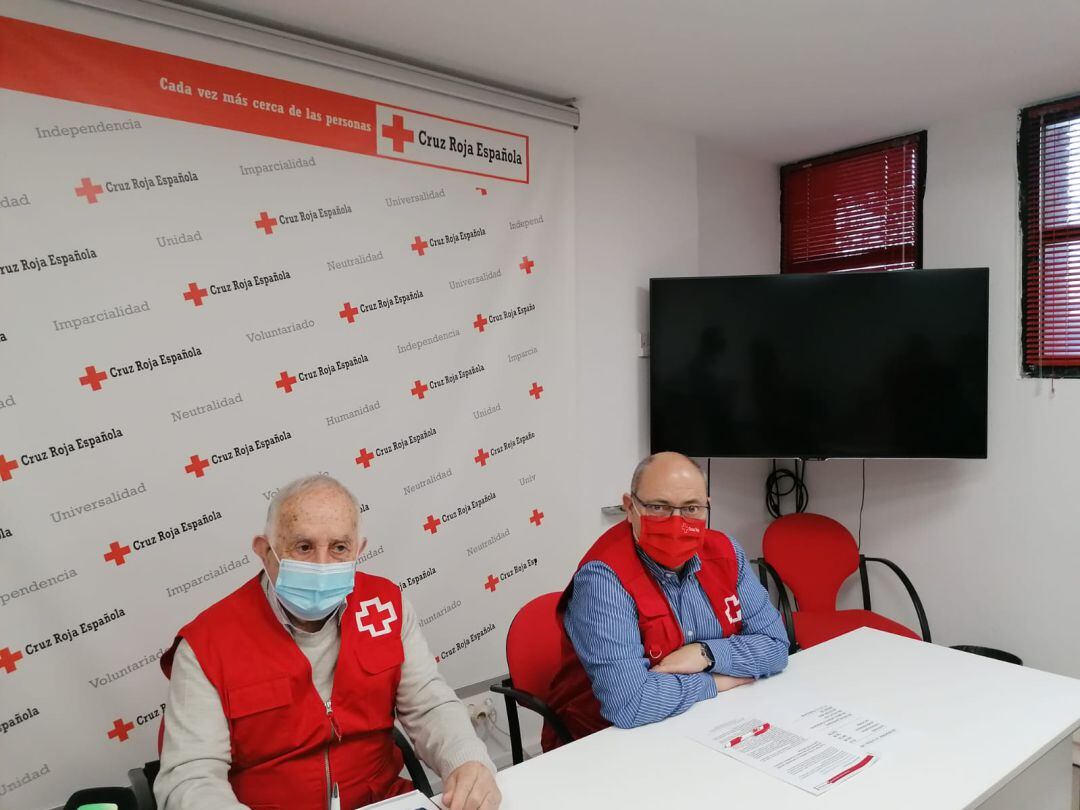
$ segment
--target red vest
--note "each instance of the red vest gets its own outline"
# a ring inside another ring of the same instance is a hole
[[[580,561],[578,569],[592,561],[602,562],[612,569],[622,586],[635,602],[643,649],[651,667],[671,652],[685,645],[683,631],[665,595],[638,555],[629,521],[622,521],[603,534]],[[611,725],[602,715],[590,681],[564,628],[562,642],[562,660],[547,701],[563,721],[576,740]],[[707,529],[703,547],[699,555],[702,567],[696,575],[721,625],[724,638],[739,633],[742,625],[737,593],[738,567],[734,548],[727,535]],[[546,723],[541,743],[545,751],[559,746],[561,742]],[[572,580],[557,605],[560,627],[573,590]]]
[[[327,810],[328,782],[339,784],[342,810],[349,810],[411,790],[411,783],[398,777],[404,763],[392,737],[396,691],[404,656],[401,634],[402,601],[399,587],[385,579],[358,572],[341,618],[341,642],[329,709],[314,688],[310,663],[272,610],[258,576],[200,614],[181,630],[160,664],[167,677],[171,674],[173,655],[181,638],[188,642],[208,679],[218,692],[230,731],[232,764],[228,779],[239,801],[255,810]]]

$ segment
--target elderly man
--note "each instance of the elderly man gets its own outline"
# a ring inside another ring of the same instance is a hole
[[[443,803],[453,810],[495,810],[501,800],[485,745],[475,735],[464,707],[438,673],[410,605],[391,581],[355,570],[367,540],[360,540],[358,502],[343,485],[329,477],[311,476],[284,486],[270,502],[265,533],[254,538],[253,547],[265,570],[183,626],[161,664],[171,683],[162,732],[161,769],[153,790],[162,810],[338,810],[349,810],[408,791],[412,784],[399,777],[403,762],[391,736],[396,714],[423,759],[444,777]]]
[[[622,497],[627,518],[603,534],[586,554],[558,605],[564,626],[563,659],[548,700],[576,739],[610,725],[634,727],[677,715],[697,702],[783,669],[787,662],[787,637],[780,616],[749,568],[744,552],[733,539],[705,527],[709,506],[704,476],[696,463],[678,453],[659,453],[643,460],[633,474],[630,491]],[[545,728],[543,743],[547,750],[560,744],[552,729]]]

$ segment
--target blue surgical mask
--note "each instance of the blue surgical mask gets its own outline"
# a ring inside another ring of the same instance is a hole
[[[280,564],[274,587],[278,599],[289,612],[298,618],[308,621],[317,621],[325,618],[341,605],[354,589],[356,560],[338,563],[315,563],[287,559],[283,560],[271,549]]]

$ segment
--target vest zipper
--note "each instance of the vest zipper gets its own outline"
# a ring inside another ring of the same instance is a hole
[[[340,741],[342,737],[338,728],[333,718],[332,707],[331,701],[327,700],[325,703],[327,716],[329,720],[332,736],[336,737]]]
[[[330,763],[330,748],[335,737],[340,741],[341,735],[334,721],[333,717],[331,700],[325,701],[326,712],[330,726],[331,735],[327,742],[324,752],[324,761],[326,784],[327,808],[333,808],[333,802],[336,785],[332,782]]]

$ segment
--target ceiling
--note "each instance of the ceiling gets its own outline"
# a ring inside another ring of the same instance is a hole
[[[631,117],[711,138],[739,151],[782,162],[923,128],[935,122],[975,109],[1017,107],[1080,90],[1080,0],[687,0],[600,2],[585,0],[462,0],[440,3],[407,0],[183,0],[186,4],[354,46],[497,83],[579,100],[587,127],[589,105],[622,111]]]

